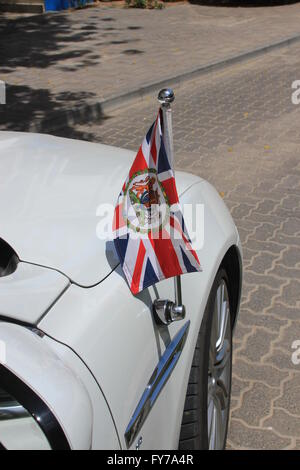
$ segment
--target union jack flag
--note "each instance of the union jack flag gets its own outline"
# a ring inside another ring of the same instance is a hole
[[[190,272],[201,271],[199,260],[196,253],[193,249],[185,225],[179,202],[174,174],[171,163],[171,156],[167,155],[163,132],[163,115],[160,109],[155,121],[147,133],[131,167],[127,178],[119,195],[114,215],[113,228],[114,243],[125,275],[132,293],[136,294],[161,280]]]

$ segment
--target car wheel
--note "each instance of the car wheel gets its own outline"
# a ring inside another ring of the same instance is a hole
[[[231,315],[229,297],[229,281],[225,270],[221,268],[218,272],[211,291],[204,314],[194,354],[189,380],[180,434],[179,449],[184,450],[207,449],[224,449],[226,442],[230,405],[232,358],[232,338]]]

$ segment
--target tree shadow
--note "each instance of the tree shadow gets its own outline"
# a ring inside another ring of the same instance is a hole
[[[2,73],[13,73],[17,67],[36,68],[44,69],[51,66],[56,65],[66,71],[73,71],[77,68],[88,65],[98,65],[101,58],[101,48],[96,51],[91,48],[97,40],[99,41],[107,36],[108,31],[117,32],[128,31],[127,27],[119,28],[114,25],[115,19],[108,17],[101,18],[97,13],[92,16],[71,15],[62,12],[58,13],[12,18],[0,13],[0,66]],[[98,46],[127,44],[135,40],[131,38],[116,38],[115,40],[98,42]],[[65,60],[71,61],[71,69],[66,68]]]
[[[92,133],[81,132],[74,129],[75,125],[86,123],[90,121],[96,122],[99,126],[110,117],[105,116],[100,105],[93,104],[93,93],[81,92],[64,92],[54,95],[47,89],[34,89],[27,86],[23,86],[7,85],[6,96],[7,105],[0,105],[0,130],[12,131],[49,133],[57,135],[62,135],[74,138],[93,141],[94,137]]]
[[[66,14],[58,14],[48,15],[46,14],[26,17],[8,18],[4,15],[0,15],[0,66],[2,71],[6,73],[13,73],[16,67],[25,67],[46,68],[54,64],[62,62],[68,59],[76,59],[87,56],[91,52],[89,48],[84,49],[76,47],[86,39],[90,38],[98,32],[91,28],[82,31],[72,28],[72,24]],[[66,47],[71,45],[71,49],[66,50]]]
[[[1,78],[6,81],[7,105],[0,105],[0,130],[52,132],[53,122],[57,122],[57,130],[62,125],[66,132],[76,134],[77,138],[82,138],[73,129],[72,124],[86,123],[96,119],[99,123],[108,118],[103,115],[96,89],[92,92],[80,91],[85,89],[84,82],[75,92],[54,92],[50,83],[58,78],[66,82],[66,91],[68,87],[68,81],[76,71],[85,67],[100,66],[101,72],[101,45],[119,48],[132,42],[132,38],[115,38],[107,40],[108,29],[117,33],[128,33],[128,27],[118,28],[116,19],[108,17],[101,17],[100,13],[95,11],[91,14],[85,15],[75,12],[71,15],[63,12],[48,14],[17,17],[10,17],[0,12],[0,73],[4,74]],[[35,85],[30,83],[30,77],[37,73],[39,69],[48,69],[49,84],[39,85],[39,81],[35,80]],[[133,54],[139,52],[132,49],[123,53]]]

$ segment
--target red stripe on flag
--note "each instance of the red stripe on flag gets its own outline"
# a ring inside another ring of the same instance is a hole
[[[120,203],[115,209],[113,221],[113,225],[112,227],[113,231],[117,230],[126,225],[122,213],[122,203]]]
[[[170,216],[170,225],[174,228],[180,233],[185,244],[187,248],[191,253],[194,257],[200,266],[200,262],[196,253],[193,249],[187,238],[182,230],[181,226],[177,220],[172,216]]]
[[[134,295],[140,291],[139,287],[143,264],[146,251],[146,250],[142,241],[141,239],[140,243],[137,257],[133,275],[131,285],[131,290]]]
[[[182,270],[175,250],[169,235],[165,230],[159,231],[159,235],[157,238],[157,233],[155,233],[155,238],[152,238],[152,233],[149,234],[149,238],[153,247],[155,253],[160,266],[161,270],[166,278],[171,277],[182,274]]]
[[[135,159],[130,170],[129,174],[129,178],[131,178],[135,172],[141,171],[148,168],[148,165],[146,161],[142,151],[142,147],[140,147]]]
[[[162,182],[161,183],[165,190],[168,198],[168,200],[171,205],[174,204],[178,203],[179,199],[178,200],[178,195],[176,186],[175,179],[174,177],[167,179]]]

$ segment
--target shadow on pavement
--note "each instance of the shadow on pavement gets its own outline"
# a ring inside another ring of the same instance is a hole
[[[79,68],[99,64],[101,57],[101,46],[127,44],[138,41],[127,38],[120,40],[111,40],[111,34],[120,30],[114,18],[101,18],[97,16],[82,17],[63,13],[48,15],[36,15],[27,17],[9,18],[4,14],[0,14],[0,66],[2,73],[13,73],[16,67],[33,67],[43,69],[54,65],[61,66],[64,70],[74,71]],[[97,43],[96,53],[91,46],[96,41],[102,41]],[[128,27],[128,30],[141,28],[133,25]],[[144,51],[136,51],[141,54]]]
[[[65,13],[58,15],[40,15],[10,19],[1,14],[0,19],[0,63],[1,71],[5,73],[14,72],[16,67],[26,67],[45,68],[68,59],[88,58],[91,63],[90,49],[77,48],[78,44],[95,34],[95,30],[89,25],[89,30],[80,30],[72,28],[72,24]],[[66,46],[73,46],[67,50]]]
[[[79,139],[92,140],[93,135],[74,130],[74,126],[83,123],[93,120],[99,125],[109,118],[102,113],[101,108],[93,107],[93,111],[90,110],[87,103],[93,98],[93,94],[85,92],[64,92],[54,95],[47,89],[34,89],[27,86],[23,86],[7,85],[7,104],[0,107],[0,130],[13,131],[36,131],[44,133],[61,134],[60,131],[55,131],[55,127],[62,127],[64,131],[63,135]],[[81,107],[79,111],[74,111],[77,107]]]
[[[39,88],[38,69],[46,69],[52,67],[48,77],[54,80],[63,72],[73,72],[83,67],[99,64],[100,55],[89,46],[83,42],[107,37],[107,22],[113,19],[103,18],[101,22],[95,17],[89,17],[84,25],[80,22],[79,18],[71,19],[68,14],[61,13],[50,15],[37,15],[25,17],[9,18],[4,14],[0,14],[0,74],[12,74],[12,83],[6,78],[6,100],[7,104],[0,107],[0,130],[23,131],[33,131],[37,129],[41,132],[50,132],[55,126],[55,121],[63,121],[65,132],[77,138],[84,138],[81,134],[73,130],[73,124],[78,124],[96,119],[99,125],[105,118],[101,110],[94,105],[92,113],[89,105],[97,102],[96,94],[84,91],[76,91],[53,92],[50,85],[44,84]],[[22,69],[34,69],[32,74],[28,76],[24,70],[24,79]],[[35,82],[29,83],[31,75]],[[68,80],[67,73],[63,79]],[[78,113],[73,110],[81,108]],[[114,23],[110,22],[113,30]],[[82,90],[86,87],[82,83]]]

